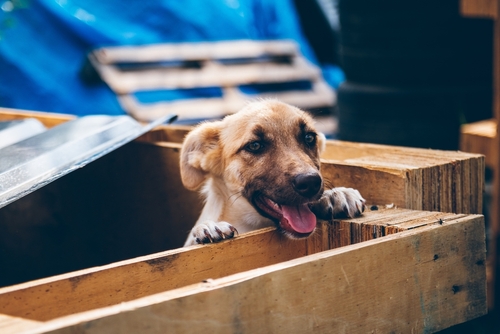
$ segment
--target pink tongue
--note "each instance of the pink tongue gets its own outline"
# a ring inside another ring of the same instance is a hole
[[[288,222],[290,226],[295,232],[302,233],[311,233],[315,229],[317,221],[316,222],[316,217],[310,210],[307,204],[304,204],[299,206],[291,206],[281,205],[283,216]]]

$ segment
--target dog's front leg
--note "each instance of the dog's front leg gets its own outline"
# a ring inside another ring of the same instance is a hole
[[[196,224],[191,231],[189,236],[186,241],[184,246],[188,246],[198,244],[202,244],[218,242],[227,239],[233,238],[238,232],[235,227],[228,223],[223,221],[219,222],[215,222],[210,220],[207,220],[202,223]]]
[[[325,191],[320,199],[310,205],[311,211],[315,214],[318,219],[329,220],[342,217],[352,218],[360,215],[365,209],[365,200],[356,189],[341,187],[337,187]]]

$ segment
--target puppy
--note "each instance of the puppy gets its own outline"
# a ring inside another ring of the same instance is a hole
[[[358,216],[364,211],[365,201],[357,190],[349,188],[335,188],[324,191],[324,183],[320,171],[320,155],[325,147],[325,137],[314,129],[312,118],[300,109],[275,100],[263,100],[250,103],[240,111],[219,121],[203,123],[191,131],[186,137],[181,151],[180,166],[182,181],[186,189],[195,190],[200,188],[206,202],[199,218],[186,241],[185,246],[202,243],[216,242],[232,237],[236,234],[274,225],[289,238],[302,238],[311,235],[315,229],[318,218],[327,220],[340,215],[350,217]]]

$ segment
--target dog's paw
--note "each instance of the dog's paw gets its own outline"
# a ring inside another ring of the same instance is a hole
[[[320,200],[311,204],[310,206],[312,211],[319,219],[328,220],[335,218],[345,217],[350,218],[361,215],[361,214],[365,209],[365,199],[360,195],[359,191],[351,188],[337,187],[329,190],[325,190]]]
[[[235,234],[239,234],[235,227],[228,223],[223,221],[222,222],[206,221],[205,222],[197,225],[191,230],[191,234],[186,244],[187,245],[214,243],[219,242],[223,240],[233,238]]]

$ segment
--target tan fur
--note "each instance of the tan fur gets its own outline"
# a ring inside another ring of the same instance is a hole
[[[320,154],[325,145],[324,136],[315,130],[313,120],[310,116],[299,109],[275,100],[266,100],[251,103],[237,113],[229,116],[220,121],[203,123],[187,135],[182,149],[180,167],[183,184],[189,189],[196,190],[203,186],[202,192],[206,200],[204,208],[186,243],[188,245],[203,242],[213,242],[232,237],[235,229],[240,233],[275,224],[272,220],[261,215],[250,202],[254,193],[261,193],[279,203],[301,203],[306,200],[297,195],[290,183],[297,174],[320,173]],[[248,149],[248,145],[255,142],[264,143],[265,149],[260,153],[256,154]],[[314,134],[316,141],[312,147],[305,143],[303,138],[306,134]],[[358,208],[364,203],[362,197],[354,198],[348,205]],[[337,211],[347,211],[344,203]],[[320,200],[321,192],[313,200]]]

